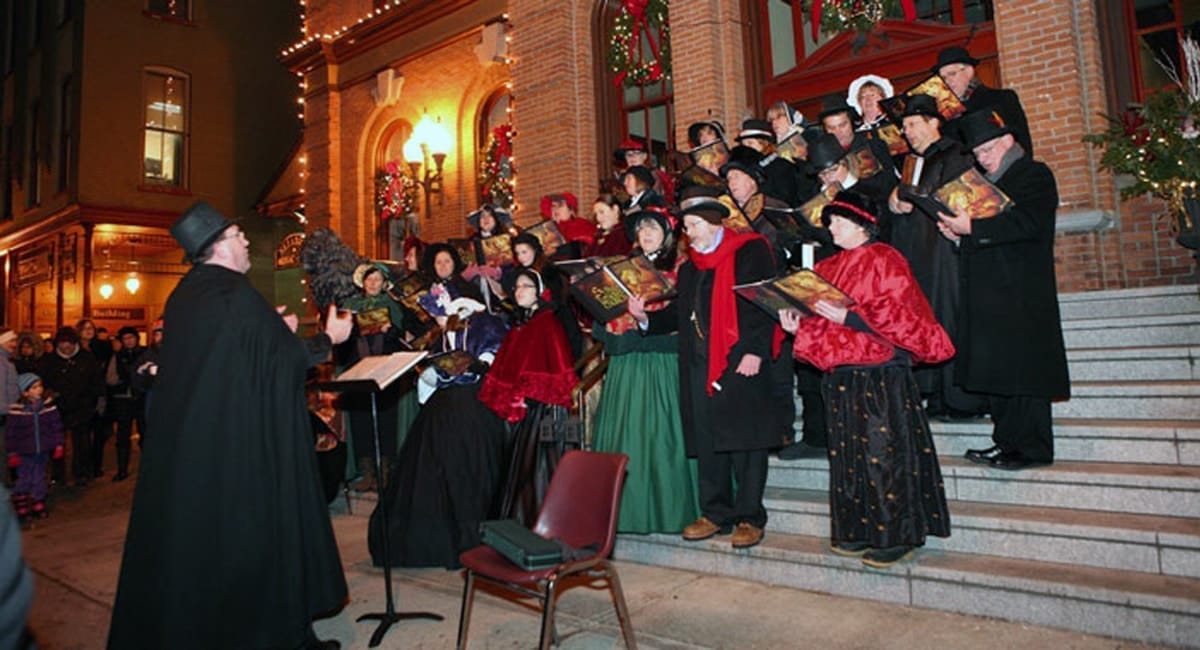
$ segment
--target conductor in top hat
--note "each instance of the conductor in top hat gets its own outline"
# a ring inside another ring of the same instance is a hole
[[[338,648],[337,641],[317,641],[310,624],[313,618],[339,609],[347,599],[346,584],[318,474],[304,392],[306,368],[326,358],[332,345],[347,339],[352,323],[331,308],[322,333],[306,342],[295,336],[296,316],[281,316],[244,276],[250,267],[249,244],[241,228],[201,201],[188,209],[170,228],[193,266],[168,297],[163,318],[168,335],[162,345],[149,427],[156,434],[145,448],[130,518],[108,643],[110,648]]]
[[[1016,140],[1029,155],[1034,155],[1026,116],[1018,95],[1010,89],[999,89],[986,86],[976,75],[976,67],[979,63],[964,47],[954,46],[942,49],[931,72],[940,76],[965,106],[968,113],[994,109],[1002,116]],[[947,125],[945,135],[961,142],[965,137],[961,130],[961,116]]]

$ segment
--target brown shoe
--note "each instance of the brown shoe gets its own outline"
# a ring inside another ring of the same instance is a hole
[[[687,541],[698,541],[710,538],[718,534],[726,534],[730,532],[728,528],[723,529],[705,516],[701,516],[685,528],[682,534],[682,538]]]
[[[758,545],[762,540],[764,536],[764,532],[762,528],[757,527],[747,522],[740,522],[736,527],[733,533],[731,540],[733,548],[749,548]]]

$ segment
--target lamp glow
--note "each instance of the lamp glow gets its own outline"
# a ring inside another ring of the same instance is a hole
[[[130,294],[136,294],[140,287],[140,281],[136,274],[132,272],[125,282],[125,287]]]
[[[103,299],[106,300],[110,299],[114,292],[114,287],[110,283],[106,282],[99,286],[98,292]]]

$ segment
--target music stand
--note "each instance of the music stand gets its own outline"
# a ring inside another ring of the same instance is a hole
[[[333,380],[318,383],[318,388],[334,392],[369,393],[370,397],[373,437],[375,444],[374,460],[378,476],[382,476],[381,469],[382,462],[377,407],[377,395],[414,367],[422,359],[426,356],[428,352],[399,352],[390,355],[366,357]],[[444,620],[443,615],[427,612],[396,612],[391,576],[388,510],[385,485],[380,484],[378,488],[380,519],[382,527],[382,549],[386,599],[386,611],[361,615],[356,621],[379,621],[379,625],[371,636],[368,646],[373,648],[379,646],[383,637],[392,625],[401,621],[415,619]]]

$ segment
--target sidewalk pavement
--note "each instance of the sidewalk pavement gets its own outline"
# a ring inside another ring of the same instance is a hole
[[[646,649],[721,648],[962,648],[1085,649],[1145,647],[1126,642],[1072,632],[763,585],[759,583],[622,562],[619,570],[639,647]],[[104,648],[122,551],[133,480],[115,485],[103,479],[85,490],[61,489],[52,502],[53,514],[23,534],[24,552],[37,580],[37,594],[30,624],[41,650],[86,650]],[[398,611],[430,611],[446,617],[440,622],[419,620],[398,622],[385,636],[380,648],[454,648],[463,580],[460,571],[397,569],[393,574]],[[350,591],[350,603],[336,616],[316,623],[318,636],[340,640],[345,650],[365,649],[376,624],[354,622],[362,613],[383,611],[385,598],[382,570],[371,566],[366,541],[368,519],[364,511],[353,515],[335,514],[333,520]],[[623,647],[612,604],[602,586],[584,585],[565,591],[559,600],[557,626],[563,650],[594,650]],[[538,639],[538,613],[524,601],[507,600],[482,588],[477,594],[471,622],[470,648],[534,648]]]

